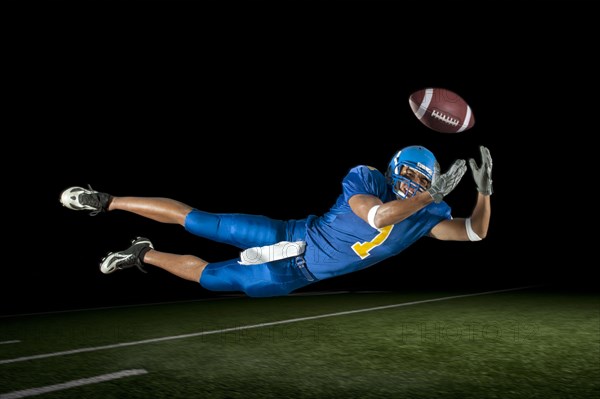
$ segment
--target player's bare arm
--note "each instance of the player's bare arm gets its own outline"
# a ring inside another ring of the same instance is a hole
[[[430,233],[431,237],[441,240],[450,241],[471,241],[467,231],[467,218],[454,218],[450,220],[444,220],[434,227]],[[491,213],[490,197],[478,192],[476,205],[470,217],[470,222],[472,230],[479,238],[484,239],[487,235]]]
[[[433,202],[433,198],[427,193],[418,193],[414,196],[403,200],[394,200],[384,204],[380,199],[372,195],[358,194],[350,198],[349,204],[353,212],[362,219],[368,223],[368,215],[370,210],[379,204],[373,221],[374,225],[378,228],[398,223],[410,216],[430,203]]]

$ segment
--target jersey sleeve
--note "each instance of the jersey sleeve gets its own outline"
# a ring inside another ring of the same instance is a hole
[[[383,199],[387,191],[386,180],[382,173],[376,169],[365,165],[360,165],[351,169],[345,177],[342,182],[344,199],[347,201],[353,196],[359,194],[364,194],[373,195]]]

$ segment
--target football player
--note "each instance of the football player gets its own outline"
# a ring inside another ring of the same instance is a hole
[[[194,255],[183,255],[161,252],[145,237],[137,237],[127,249],[110,253],[100,262],[100,270],[104,273],[135,267],[145,272],[143,264],[156,266],[184,279],[198,283],[207,290],[243,292],[252,298],[284,295],[314,282],[361,270],[398,254],[424,235],[441,240],[478,241],[486,237],[491,214],[490,197],[492,193],[492,160],[488,148],[481,146],[481,166],[472,158],[469,162],[478,192],[476,202],[471,215],[465,218],[452,218],[450,206],[442,199],[459,183],[467,169],[465,160],[457,159],[443,175],[434,154],[423,146],[407,146],[393,155],[385,174],[373,167],[362,165],[351,168],[342,181],[342,192],[328,212],[320,216],[310,215],[300,220],[277,220],[260,215],[208,213],[170,198],[131,197],[115,196],[88,188],[70,187],[61,194],[60,201],[66,208],[97,213],[119,210],[130,212],[163,223],[179,224],[192,234],[241,248],[240,258],[216,262],[208,262]]]

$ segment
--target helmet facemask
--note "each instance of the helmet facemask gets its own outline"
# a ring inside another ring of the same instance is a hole
[[[431,185],[431,181],[422,173],[417,170],[403,164],[399,173],[392,178],[393,182],[393,191],[399,199],[404,199],[412,197],[418,193],[426,191]]]
[[[428,150],[421,146],[409,146],[397,152],[389,163],[386,173],[386,177],[394,193],[398,199],[404,199],[412,197],[419,192],[423,192],[429,189],[439,174],[440,170],[439,165],[433,154]]]

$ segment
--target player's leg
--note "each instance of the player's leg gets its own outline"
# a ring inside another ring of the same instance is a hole
[[[61,194],[60,202],[69,209],[90,211],[92,216],[101,212],[105,212],[117,210],[127,211],[159,222],[184,225],[186,215],[193,209],[190,206],[178,201],[169,198],[151,197],[119,197],[96,191],[91,188],[87,189],[80,187],[70,187]]]
[[[145,263],[158,267],[176,276],[196,283],[200,281],[200,278],[204,269],[208,263],[201,258],[191,255],[182,255],[150,250],[145,255],[142,261]]]
[[[107,274],[119,270],[136,267],[145,272],[142,264],[153,265],[183,279],[199,283],[206,289],[213,291],[222,291],[243,292],[252,297],[265,297],[285,295],[312,282],[305,277],[294,263],[295,259],[286,259],[274,262],[248,266],[240,265],[237,259],[220,262],[209,263],[200,258],[190,255],[183,255],[161,252],[154,249],[152,244],[147,238],[139,237],[133,241],[131,246],[125,250],[108,254],[102,261],[100,267],[102,271]]]
[[[102,259],[100,266],[100,270],[106,274],[133,267],[137,267],[141,271],[146,272],[142,264],[147,264],[155,266],[186,280],[198,282],[207,262],[195,256],[189,255],[181,255],[157,251],[153,246],[149,239],[142,237],[137,237],[127,249],[120,251],[110,253]]]
[[[157,197],[112,197],[107,209],[108,211],[121,210],[129,212],[163,223],[184,225],[185,219],[187,215],[192,209],[190,206],[173,199]]]
[[[220,262],[208,263],[203,270],[199,282],[206,289],[213,291],[232,291],[243,292],[250,297],[268,297],[286,295],[295,290],[314,282],[314,280],[310,281],[301,273],[298,267],[294,263],[294,258],[249,266],[240,265],[236,259]]]
[[[61,202],[65,207],[75,210],[90,210],[92,215],[108,211],[121,210],[133,213],[162,223],[179,224],[193,234],[216,241],[233,245],[243,249],[251,247],[267,245],[290,239],[291,231],[290,226],[287,221],[276,220],[260,215],[234,214],[215,214],[201,211],[183,203],[169,198],[151,197],[119,197],[80,187],[71,187],[63,192],[61,196]]]
[[[223,214],[211,213],[194,209],[186,215],[184,226],[187,231],[195,235],[207,238],[216,241],[232,245],[242,249],[254,247],[274,244],[278,242],[290,240],[294,223],[269,218],[262,215],[253,215],[232,213],[230,214]]]

